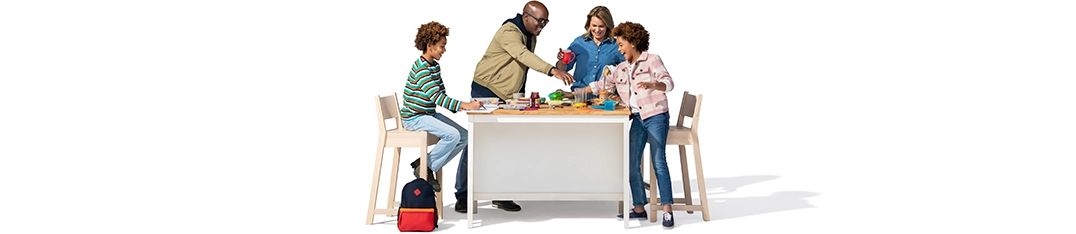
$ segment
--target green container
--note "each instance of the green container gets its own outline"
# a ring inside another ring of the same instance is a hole
[[[561,100],[564,94],[558,91],[556,92],[552,92],[554,93],[549,94],[549,99],[552,100]]]

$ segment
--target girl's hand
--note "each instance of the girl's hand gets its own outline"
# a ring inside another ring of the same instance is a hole
[[[639,82],[636,86],[636,88],[653,90],[659,88],[660,82],[655,81],[653,82]]]

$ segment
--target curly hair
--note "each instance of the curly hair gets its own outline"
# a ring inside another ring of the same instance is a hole
[[[442,36],[449,37],[449,29],[445,26],[436,21],[432,21],[422,25],[416,30],[418,31],[415,40],[415,47],[421,51],[426,52],[427,48],[427,44],[432,44],[437,43]]]
[[[619,24],[612,31],[612,35],[618,39],[616,40],[623,40],[635,46],[638,51],[647,51],[649,47],[649,34],[641,24],[631,22],[630,20]]]

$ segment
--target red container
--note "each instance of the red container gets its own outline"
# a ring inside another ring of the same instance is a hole
[[[538,92],[531,92],[530,98],[531,100],[531,107],[536,108],[540,107],[540,103],[539,101],[540,97]]]

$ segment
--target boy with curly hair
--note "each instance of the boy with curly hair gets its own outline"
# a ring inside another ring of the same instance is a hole
[[[440,192],[440,188],[437,178],[433,178],[434,172],[440,169],[459,153],[467,154],[468,136],[467,130],[444,115],[436,112],[436,107],[440,106],[454,113],[463,110],[476,110],[481,107],[481,103],[476,101],[466,102],[449,97],[446,92],[441,77],[439,61],[446,50],[447,38],[449,34],[449,28],[435,21],[420,25],[414,42],[416,48],[422,52],[421,56],[413,62],[403,94],[403,107],[399,110],[405,128],[409,130],[423,130],[441,139],[428,154],[428,168],[429,182],[434,185],[434,190]],[[418,160],[411,163],[416,177],[419,175]]]

